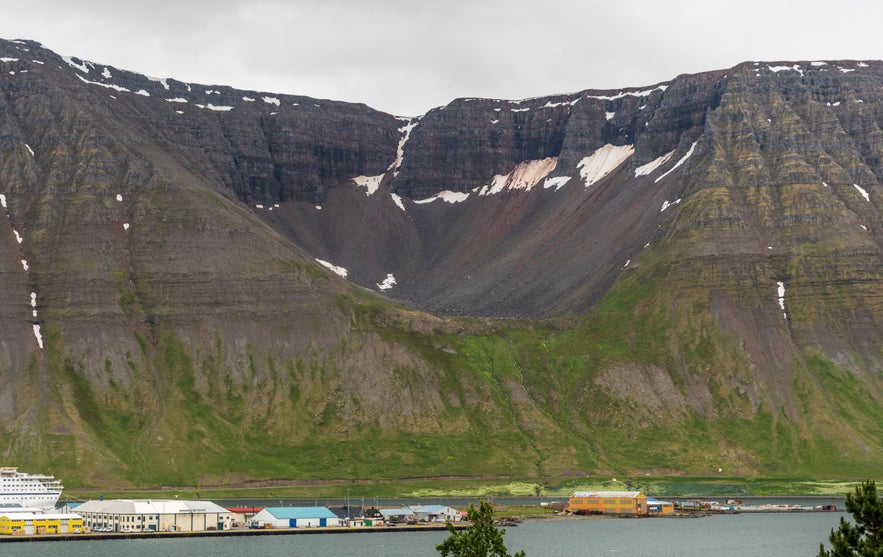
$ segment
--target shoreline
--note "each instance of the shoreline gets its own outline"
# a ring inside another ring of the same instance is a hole
[[[154,539],[187,538],[286,535],[346,534],[367,533],[385,533],[427,531],[447,531],[447,526],[443,524],[417,525],[408,525],[374,527],[325,527],[303,528],[266,528],[254,529],[240,528],[228,530],[191,531],[183,532],[135,532],[60,534],[18,535],[0,536],[0,544],[7,543],[17,543],[67,541],[86,541],[132,539]],[[454,525],[454,529],[466,529],[467,523]]]

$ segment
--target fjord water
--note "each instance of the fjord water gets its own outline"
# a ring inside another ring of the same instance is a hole
[[[523,548],[529,557],[622,555],[656,557],[757,556],[795,557],[814,555],[843,515],[839,512],[795,513],[718,515],[701,518],[612,519],[598,518],[577,518],[529,521],[507,530],[504,538],[510,553]],[[352,534],[279,535],[247,537],[215,538],[16,543],[0,543],[0,555],[19,557],[117,557],[144,557],[160,555],[164,557],[240,557],[244,555],[259,555],[263,557],[326,557],[348,555],[363,557],[427,557],[439,555],[434,546],[446,537],[446,532],[406,532],[362,533]]]

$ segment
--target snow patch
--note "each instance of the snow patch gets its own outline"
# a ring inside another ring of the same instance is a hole
[[[81,76],[82,75],[77,74],[77,77],[84,83],[103,87],[115,90],[121,92],[131,92],[130,90],[124,87],[113,84],[109,84],[93,81],[88,80]]]
[[[211,104],[204,105],[199,104],[195,105],[200,108],[207,109],[215,111],[220,111],[224,112],[232,110],[235,107],[229,106],[218,106]]]
[[[4,194],[0,194],[0,204],[5,210],[7,207],[7,202],[6,197]]]
[[[175,97],[177,98],[171,98],[167,99],[166,98],[167,102],[178,103],[188,103],[188,100],[184,98],[180,97]]]
[[[112,75],[108,67],[104,67],[103,71],[101,75],[106,79],[108,79],[112,78]]]
[[[2,57],[1,59],[0,57],[0,62],[16,62],[20,60],[17,58]]]
[[[123,226],[124,231],[128,231],[130,227],[130,224],[128,223],[124,223]]]
[[[36,292],[31,292],[30,296],[31,300],[31,307],[36,309],[37,305],[36,299],[37,297]]]
[[[448,190],[444,190],[432,197],[420,200],[415,200],[414,203],[419,204],[426,204],[431,203],[438,199],[452,204],[465,201],[469,197],[469,193],[455,192]]]
[[[17,230],[13,229],[13,232],[16,238],[16,240],[18,244],[22,244],[23,242],[23,237],[19,234]]]
[[[522,190],[529,191],[552,172],[557,164],[557,157],[551,157],[541,160],[525,161],[517,165],[512,171],[505,175],[495,175],[492,179],[491,183],[480,188],[479,195],[483,196],[496,194],[506,190]]]
[[[256,99],[250,97],[244,96],[242,98],[243,101],[248,102],[256,102]]]
[[[373,195],[377,190],[382,179],[385,175],[381,174],[376,176],[359,176],[351,179],[358,186],[366,188],[366,195],[369,196]]]
[[[787,314],[785,311],[785,287],[783,282],[780,281],[775,284],[777,284],[778,304],[783,313],[783,317],[787,320]]]
[[[347,278],[348,272],[345,268],[341,267],[320,259],[316,259],[317,262],[343,278]]]
[[[792,66],[767,66],[769,70],[775,73],[782,71],[796,71],[802,76],[805,74],[799,65],[796,64]]]
[[[607,121],[612,120],[615,116],[616,113],[614,112],[605,112],[605,117]]]
[[[813,66],[826,66],[827,64],[826,62],[822,61],[815,61],[810,63]]]
[[[25,144],[25,145],[31,156],[35,156],[35,154],[32,148],[27,144]]]
[[[170,87],[167,81],[167,79],[163,78],[158,78],[147,76],[145,77],[151,81],[157,82],[161,84],[165,90],[170,90]]]
[[[640,91],[621,92],[615,95],[609,96],[601,96],[591,95],[584,97],[586,98],[602,100],[615,100],[629,96],[642,97],[648,96],[656,90],[665,91],[668,86],[666,85],[661,85],[654,88]]]
[[[29,271],[29,266],[27,260],[23,259],[20,260],[24,271]]]
[[[618,167],[634,153],[634,145],[615,146],[611,144],[606,144],[587,157],[583,158],[577,166],[586,187],[588,187],[602,179]]]
[[[635,169],[635,177],[643,176],[652,174],[657,169],[669,161],[676,151],[672,151],[666,154],[665,154],[650,162]]]
[[[151,95],[146,90],[142,89],[139,90],[134,93],[137,95],[139,95],[148,97]]]
[[[565,185],[572,178],[568,176],[558,177],[546,178],[543,186],[545,190],[546,189],[554,188],[555,192]]]
[[[84,61],[80,64],[77,64],[72,57],[62,57],[63,60],[70,66],[84,73],[89,73],[89,69],[87,66],[88,62]]]
[[[33,324],[33,331],[39,347],[41,350],[44,348],[42,335],[40,329],[40,325],[36,324]]]
[[[116,201],[121,202],[123,201],[123,198],[121,194],[116,194]]]
[[[864,198],[866,201],[870,202],[869,195],[869,193],[857,184],[853,184],[854,186]]]
[[[384,291],[393,288],[396,284],[396,280],[393,274],[389,273],[383,281],[376,286],[380,289]]]
[[[655,179],[654,183],[657,183],[663,179],[672,172],[682,165],[693,153],[696,146],[697,142],[694,142],[690,147],[686,154],[680,159],[678,161],[673,167],[657,178]]]
[[[281,106],[280,100],[278,98],[272,97],[262,97],[263,101],[268,104],[272,104],[278,107]]]
[[[406,210],[402,199],[399,195],[392,193],[391,197],[393,201],[402,211]]]
[[[676,205],[680,203],[682,199],[678,197],[674,202],[664,201],[664,202],[661,208],[660,212],[663,212],[670,207],[674,205]]]

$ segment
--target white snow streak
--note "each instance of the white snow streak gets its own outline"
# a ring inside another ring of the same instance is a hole
[[[175,97],[177,98],[171,98],[167,99],[166,98],[167,102],[180,103],[188,103],[188,100],[184,98],[180,97]]]
[[[406,210],[402,199],[399,195],[392,193],[394,194],[391,194],[392,199],[397,206],[403,211],[405,211]]]
[[[383,281],[376,286],[380,289],[384,291],[393,288],[396,284],[396,280],[393,274],[389,273]]]
[[[21,263],[24,271],[29,271],[29,268],[27,260],[23,259],[21,259]]]
[[[667,209],[672,206],[680,203],[681,202],[681,198],[677,198],[674,202],[670,203],[670,202],[666,200],[663,204],[661,209],[660,212],[664,212]]]
[[[657,183],[663,179],[672,172],[680,166],[693,154],[696,145],[695,141],[690,147],[686,154],[670,169],[660,176],[655,179],[654,183]]]
[[[652,89],[630,92],[621,92],[615,95],[609,96],[586,96],[585,98],[604,100],[616,100],[628,96],[644,97],[649,95],[656,90],[665,91],[668,86],[666,85],[661,85]]]
[[[414,203],[419,204],[427,204],[439,199],[452,204],[465,201],[469,197],[469,193],[455,192],[448,190],[444,190],[432,197],[420,200],[415,200]]]
[[[392,166],[387,170],[393,170],[394,177],[398,175],[401,166],[403,162],[404,152],[404,147],[409,138],[411,131],[418,125],[418,121],[408,119],[406,124],[397,130],[402,134],[398,145],[396,159]]]
[[[783,313],[783,317],[787,320],[787,314],[785,311],[785,287],[783,282],[780,281],[775,284],[777,284],[778,304]]]
[[[853,184],[854,186],[865,199],[866,201],[870,202],[869,195],[869,193],[857,184]]]
[[[25,145],[31,156],[35,156],[35,154],[33,150],[29,145],[30,144],[25,144]]]
[[[124,87],[112,84],[107,84],[99,82],[93,81],[88,80],[76,73],[77,76],[83,83],[100,86],[106,88],[112,89],[121,92],[131,92],[130,90]]]
[[[0,194],[0,204],[5,210],[7,207],[7,202],[6,197],[4,194]]]
[[[341,267],[320,259],[315,259],[318,263],[324,266],[336,274],[346,279],[348,272],[345,268]]]
[[[22,244],[23,243],[23,239],[21,235],[19,234],[17,230],[13,229],[13,232],[16,238],[16,240],[18,244]]]
[[[667,153],[650,162],[635,169],[635,177],[643,176],[652,174],[658,168],[668,162],[675,152],[676,151],[672,151]]]
[[[40,325],[34,323],[33,327],[33,331],[39,347],[42,351],[43,347],[43,340],[42,335],[40,331]]]
[[[250,97],[244,96],[242,98],[243,101],[248,102],[256,102],[256,99]]]
[[[381,174],[376,176],[357,176],[351,180],[358,186],[366,188],[366,195],[369,196],[373,195],[377,190],[382,179],[385,175]]]
[[[548,176],[556,168],[557,160],[555,156],[540,160],[525,161],[517,165],[512,171],[505,175],[495,175],[492,179],[491,183],[480,188],[478,195],[483,196],[501,193],[506,190],[522,190],[529,191],[536,185]]]
[[[211,104],[205,105],[197,104],[196,106],[200,108],[207,109],[215,111],[220,111],[224,112],[232,110],[235,107],[229,106],[218,106]]]
[[[272,97],[262,97],[262,99],[265,103],[269,104],[273,104],[277,106],[281,106],[280,100],[278,98]]]
[[[618,167],[634,153],[634,145],[615,146],[610,144],[606,144],[587,157],[583,158],[577,166],[586,187],[588,187],[602,179]]]

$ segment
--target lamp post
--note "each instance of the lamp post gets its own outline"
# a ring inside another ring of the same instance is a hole
[[[347,522],[349,522],[350,516],[350,497],[349,499],[350,490],[348,487],[346,490],[346,497],[347,517]]]

